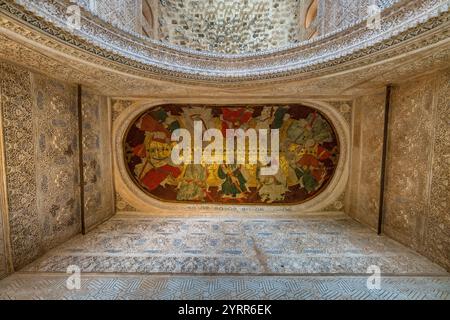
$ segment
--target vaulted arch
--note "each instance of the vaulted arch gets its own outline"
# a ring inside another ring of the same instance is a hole
[[[319,1],[318,0],[314,0],[310,5],[307,11],[305,19],[305,28],[308,29],[313,25],[317,18],[318,9],[318,5]]]

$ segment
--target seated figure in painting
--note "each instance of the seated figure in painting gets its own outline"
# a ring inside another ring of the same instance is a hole
[[[208,187],[207,183],[208,173],[207,169],[203,166],[199,164],[190,164],[186,166],[180,182],[179,181],[177,196],[177,200],[183,201],[203,201],[207,195],[207,191]]]

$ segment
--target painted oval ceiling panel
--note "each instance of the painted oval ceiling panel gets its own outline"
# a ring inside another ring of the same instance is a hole
[[[124,158],[128,172],[135,184],[149,196],[165,202],[258,205],[290,205],[303,203],[315,197],[326,189],[334,175],[340,155],[339,141],[334,127],[324,114],[313,108],[301,105],[264,105],[244,106],[179,105],[170,104],[150,108],[138,116],[130,125],[124,138]],[[231,139],[226,138],[233,134]]]

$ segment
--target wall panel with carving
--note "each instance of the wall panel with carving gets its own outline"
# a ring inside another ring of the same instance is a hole
[[[114,201],[112,171],[111,140],[111,114],[106,97],[83,91],[82,100],[83,128],[83,148],[84,170],[84,197],[85,223],[88,230],[109,218],[114,214]]]
[[[327,34],[338,30],[338,29],[347,27],[354,23],[355,23],[362,19],[367,18],[372,11],[369,10],[369,6],[374,5],[381,9],[391,6],[396,1],[392,0],[320,0],[319,5],[319,10],[320,30],[321,34]]]
[[[385,94],[380,92],[380,94],[370,95],[358,98],[355,101],[353,116],[352,147],[352,151],[351,170],[346,201],[346,211],[350,216],[372,228],[377,228],[379,211],[379,203],[382,151],[383,141]]]
[[[112,120],[113,124],[120,115],[123,112],[133,104],[133,102],[129,100],[112,100],[111,104],[112,112]],[[130,212],[139,211],[135,208],[129,202],[125,200],[115,188],[114,192],[115,210],[117,212]]]
[[[3,120],[3,131],[5,143],[6,167],[9,213],[11,236],[12,252],[16,266],[22,266],[39,255],[40,234],[38,230],[40,225],[37,209],[36,192],[36,173],[34,160],[35,148],[33,129],[33,103],[30,73],[24,69],[2,62],[1,67],[1,96]]]
[[[8,235],[6,232],[2,217],[1,215],[0,217],[0,279],[1,279],[7,275],[9,271],[8,268],[8,261],[9,257],[7,255],[7,239]],[[3,213],[4,207],[0,208],[0,214],[3,215]],[[0,150],[1,153],[3,151],[1,150]]]
[[[1,74],[1,102],[6,161],[6,181],[8,193],[8,204],[11,244],[14,267],[18,269],[30,262],[46,251],[68,239],[80,231],[78,171],[78,145],[76,103],[76,94],[75,87],[31,72],[27,70],[5,62],[0,62]]]
[[[33,93],[35,111],[33,115],[36,144],[35,148],[37,192],[37,209],[41,219],[43,236],[42,249],[45,251],[53,247],[56,243],[61,243],[79,232],[80,220],[79,198],[78,127],[78,117],[76,109],[77,98],[75,86],[64,83],[36,74],[32,74]]]
[[[450,238],[449,234],[450,226],[450,205],[449,148],[450,144],[449,105],[448,98],[450,75],[448,70],[421,79],[402,84],[394,88],[391,105],[392,110],[389,134],[389,144],[387,170],[386,209],[384,230],[386,234],[422,253],[433,260],[450,269]]]
[[[78,4],[91,11],[99,17],[123,30],[128,31],[139,32],[141,27],[141,0],[75,0]]]

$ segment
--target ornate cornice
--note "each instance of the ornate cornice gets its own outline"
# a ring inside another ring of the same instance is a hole
[[[319,38],[278,50],[259,53],[232,55],[198,52],[158,42],[133,33],[123,31],[82,9],[82,26],[80,30],[70,31],[66,25],[64,19],[69,2],[64,0],[16,1],[0,0],[0,13],[7,18],[1,20],[0,27],[21,35],[31,41],[38,41],[51,48],[87,61],[94,58],[104,67],[134,75],[155,79],[188,82],[194,81],[216,85],[242,85],[249,82],[270,81],[270,82],[301,77],[307,78],[336,73],[385,60],[447,40],[449,36],[449,1],[433,0],[400,1],[383,11],[381,30],[368,30],[365,22],[361,21],[347,28]]]

